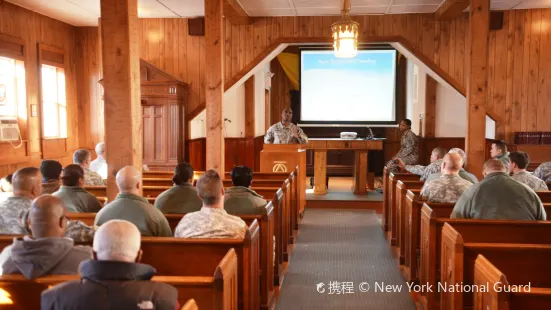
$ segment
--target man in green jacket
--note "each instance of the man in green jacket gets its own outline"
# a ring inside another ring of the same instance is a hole
[[[156,199],[154,206],[164,214],[181,214],[195,212],[200,210],[202,206],[202,202],[198,195],[196,188],[192,186],[193,181],[194,171],[193,167],[188,163],[179,163],[175,169],[173,179],[174,186],[160,194]]]
[[[268,202],[253,190],[249,189],[252,182],[253,174],[252,170],[248,167],[244,166],[237,166],[232,169],[231,174],[232,182],[233,186],[226,189],[224,196],[225,200],[224,205],[225,210],[230,214],[266,214],[265,206]]]
[[[115,200],[104,206],[96,216],[94,225],[99,226],[113,219],[124,220],[131,222],[138,228],[142,236],[171,237],[172,233],[168,222],[164,215],[144,198],[139,195],[141,180],[141,174],[139,170],[132,166],[126,166],[119,171],[116,176],[116,182],[119,189],[119,193]]]
[[[84,171],[80,165],[72,164],[65,167],[63,170],[61,178],[62,184],[61,188],[52,194],[52,195],[61,199],[69,212],[82,212],[95,213],[99,211],[102,206],[95,196],[83,189],[84,181]]]

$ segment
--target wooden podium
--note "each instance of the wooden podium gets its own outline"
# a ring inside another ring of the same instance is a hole
[[[294,171],[295,167],[299,166],[298,185],[299,183],[299,199],[300,213],[304,212],[306,201],[306,151],[307,145],[295,144],[264,144],[264,147],[260,154],[260,172],[289,172],[289,174]]]

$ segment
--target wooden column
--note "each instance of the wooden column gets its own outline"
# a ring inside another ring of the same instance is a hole
[[[326,168],[327,160],[326,162],[327,154],[327,150],[315,150],[314,153],[314,194],[319,195],[327,195],[327,187],[326,180],[327,178],[326,174],[327,166]]]
[[[355,153],[354,176],[353,177],[353,191],[355,195],[364,195],[368,193],[367,190],[368,158],[368,150],[356,150]],[[374,185],[370,185],[371,189]]]
[[[253,137],[254,139],[255,133],[255,75],[252,75],[245,83],[245,137]]]
[[[437,81],[427,74],[426,77],[426,86],[425,109],[424,125],[423,136],[426,137],[431,137],[431,138],[435,137],[435,125],[436,103],[436,91]]]
[[[223,104],[224,82],[224,43],[223,20],[223,12],[224,0],[205,0],[205,50],[207,62],[206,63],[206,89],[205,93],[206,105],[206,169],[214,169],[223,175],[224,171],[224,154],[223,115],[222,110]]]
[[[467,128],[465,146],[466,144],[467,162],[468,170],[479,177],[482,177],[482,169],[485,159],[485,137],[487,86],[488,75],[487,70],[488,54],[489,24],[490,0],[470,0],[469,38],[467,58]]]
[[[265,132],[268,130],[271,125],[270,122],[270,106],[271,90],[265,89],[265,118],[264,122]]]
[[[105,110],[105,132],[106,158],[108,165],[107,196],[110,201],[114,199],[118,191],[115,181],[116,172],[125,165],[133,165],[141,170],[142,164],[142,137],[140,93],[140,83],[137,6],[137,0],[101,0],[101,33],[104,81],[103,79]]]

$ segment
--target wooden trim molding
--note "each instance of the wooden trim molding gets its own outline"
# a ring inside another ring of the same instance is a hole
[[[459,17],[469,5],[470,0],[445,0],[438,8],[435,13],[435,15],[437,20],[450,20]]]
[[[18,38],[3,34],[0,34],[0,56],[12,58],[17,60],[24,61],[25,52],[25,48],[24,39]]]
[[[250,24],[252,20],[248,15],[241,5],[237,0],[225,0],[223,5],[224,15],[225,18],[235,25],[243,25]]]

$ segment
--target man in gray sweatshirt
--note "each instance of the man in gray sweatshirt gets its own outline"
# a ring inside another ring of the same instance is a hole
[[[26,236],[22,238],[14,238],[13,244],[5,248],[0,255],[0,264],[2,268],[2,274],[22,274],[29,279],[52,274],[77,274],[79,264],[83,261],[93,258],[92,248],[88,246],[75,246],[72,239],[64,237],[67,221],[63,204],[59,198],[44,194],[33,201],[29,214],[29,219],[32,236]]]

